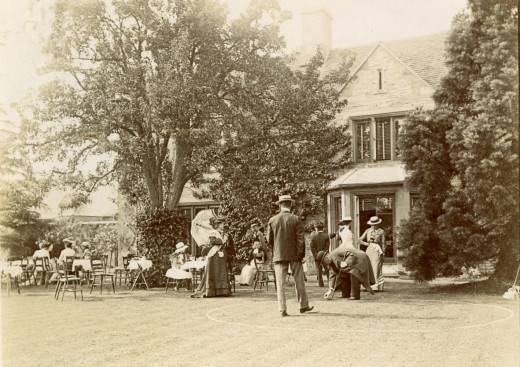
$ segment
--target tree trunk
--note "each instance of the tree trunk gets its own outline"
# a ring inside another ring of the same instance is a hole
[[[160,208],[163,206],[162,199],[162,188],[160,185],[160,172],[155,172],[154,163],[148,161],[144,161],[142,167],[143,172],[145,179],[149,195],[150,203],[151,208]]]
[[[172,170],[171,175],[172,181],[169,195],[166,207],[169,209],[174,209],[178,206],[182,192],[186,183],[187,171],[185,164],[185,160],[188,154],[186,141],[178,136],[174,136],[170,141],[170,159]]]

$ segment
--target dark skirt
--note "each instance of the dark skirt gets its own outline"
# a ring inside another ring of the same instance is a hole
[[[211,257],[208,258],[203,277],[197,291],[202,291],[205,297],[227,296],[231,295],[231,288],[228,276],[227,258],[225,250],[223,250],[224,257],[220,257],[218,252]]]

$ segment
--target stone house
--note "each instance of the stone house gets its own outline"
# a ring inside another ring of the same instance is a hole
[[[302,57],[313,54],[319,46],[325,58],[324,74],[338,67],[343,52],[347,51],[356,58],[352,70],[353,80],[341,89],[340,98],[348,99],[348,106],[336,117],[336,123],[348,125],[352,141],[352,166],[336,174],[336,179],[330,183],[328,190],[328,232],[336,231],[341,217],[349,215],[354,219],[350,227],[356,239],[368,228],[367,222],[371,216],[377,215],[383,220],[382,225],[386,232],[385,273],[392,273],[398,270],[396,242],[398,227],[402,219],[407,218],[416,197],[407,184],[407,175],[396,143],[400,129],[408,113],[417,108],[434,108],[433,94],[447,70],[444,61],[444,44],[447,34],[445,33],[366,45],[347,49],[331,49],[330,31],[332,18],[326,11],[320,10],[304,14]]]

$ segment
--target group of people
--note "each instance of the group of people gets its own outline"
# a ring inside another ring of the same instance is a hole
[[[39,248],[34,252],[32,257],[34,261],[39,258],[48,258],[48,269],[43,269],[43,271],[56,271],[55,267],[56,267],[55,263],[51,261],[51,253],[53,249],[53,245],[46,240],[41,240],[37,242]],[[57,260],[60,262],[64,261],[68,257],[76,257],[77,255],[75,248],[74,250],[75,241],[70,238],[66,238],[62,240],[64,247],[61,251]],[[81,257],[85,259],[90,259],[92,254],[90,248],[90,244],[87,240],[81,243],[82,254]],[[50,280],[51,282],[58,276],[55,272]],[[34,263],[29,266],[34,268]]]
[[[375,289],[381,290],[384,283],[381,272],[384,249],[384,231],[378,226],[382,221],[377,217],[372,217],[368,223],[371,227],[359,238],[358,245],[366,247],[366,252],[354,246],[353,235],[349,228],[351,217],[344,217],[339,224],[339,230],[329,236],[323,232],[324,226],[320,223],[315,224],[315,232],[311,239],[311,249],[318,273],[318,282],[320,287],[324,287],[323,274],[328,278],[328,290],[324,295],[324,299],[332,299],[336,290],[341,290],[341,297],[359,301],[361,284],[373,295]],[[239,283],[252,285],[254,277],[254,271],[260,264],[274,268],[276,283],[278,311],[282,317],[288,316],[285,289],[287,277],[289,270],[293,276],[300,314],[312,311],[315,307],[310,305],[306,289],[303,265],[305,254],[304,229],[300,218],[291,212],[294,202],[290,195],[282,195],[276,203],[280,209],[279,213],[269,219],[266,236],[259,221],[254,221],[251,225],[250,241],[252,245],[250,261],[242,270]],[[213,229],[209,232],[208,244],[201,252],[206,258],[205,270],[198,288],[191,294],[191,298],[199,298],[231,295],[230,276],[233,276],[230,266],[234,248],[231,238],[225,230],[222,218],[214,217],[209,221]],[[330,239],[336,237],[342,242],[338,248],[330,251]],[[187,246],[179,243],[175,253],[185,253]]]

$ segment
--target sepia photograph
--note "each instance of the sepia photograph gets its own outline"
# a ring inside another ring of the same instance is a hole
[[[236,366],[455,367],[520,367],[520,236],[518,2],[514,0],[2,0],[0,12],[0,367],[111,366],[231,367]]]

